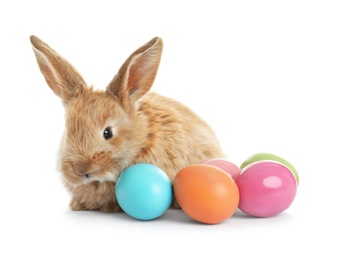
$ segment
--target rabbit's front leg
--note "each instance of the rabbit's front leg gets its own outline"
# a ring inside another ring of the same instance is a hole
[[[116,212],[121,210],[116,200],[115,193],[115,183],[111,182],[101,182],[95,181],[88,184],[75,187],[72,191],[73,196],[70,205],[71,209],[75,211],[90,210],[99,210],[103,212]]]

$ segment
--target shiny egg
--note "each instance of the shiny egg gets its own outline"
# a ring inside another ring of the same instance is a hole
[[[171,205],[173,197],[172,184],[167,174],[160,168],[154,165],[141,163],[142,164],[135,164],[125,169],[120,176],[116,184],[116,194],[117,202],[125,213],[134,218],[141,220],[151,220],[160,217]]]
[[[193,219],[199,222],[207,224],[216,224],[224,221],[233,215],[237,209],[239,201],[239,192],[236,183],[233,178],[220,169],[214,166],[206,164],[193,164],[181,169],[177,174],[173,182],[174,195],[179,205],[186,214]]]
[[[250,216],[259,217],[271,217],[279,214],[288,209],[293,202],[297,191],[297,183],[291,170],[286,166],[278,162],[270,161],[258,161],[260,162],[255,162],[245,167],[236,181],[239,191],[240,196],[239,209]]]

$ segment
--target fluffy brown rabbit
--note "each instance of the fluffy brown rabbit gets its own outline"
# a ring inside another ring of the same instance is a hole
[[[181,103],[154,93],[149,92],[156,76],[161,58],[163,43],[161,38],[154,38],[131,54],[108,85],[105,91],[95,90],[87,85],[77,70],[66,60],[44,42],[34,35],[30,39],[40,69],[47,83],[54,93],[61,98],[66,112],[66,129],[60,145],[59,163],[64,183],[72,195],[70,206],[72,210],[98,210],[106,212],[118,211],[120,208],[115,197],[115,183],[120,174],[126,167],[138,163],[148,163],[156,165],[165,171],[172,181],[179,170],[188,165],[198,163],[210,158],[225,157],[213,130],[202,119]],[[173,208],[177,205],[174,199]]]

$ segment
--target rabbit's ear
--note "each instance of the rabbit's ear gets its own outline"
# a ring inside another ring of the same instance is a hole
[[[135,104],[142,96],[148,92],[152,85],[156,76],[161,58],[163,46],[162,39],[156,37],[135,51],[130,56],[121,67],[116,75],[107,87],[106,92],[116,97],[124,107]]]
[[[44,42],[35,36],[31,36],[30,39],[40,70],[49,86],[54,92],[57,95],[63,100],[64,104],[67,104],[70,100],[78,95],[83,92],[86,87],[86,83],[76,69],[63,58],[55,51]]]

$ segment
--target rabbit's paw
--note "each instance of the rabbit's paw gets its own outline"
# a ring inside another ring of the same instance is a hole
[[[120,207],[117,202],[112,202],[114,201],[110,202],[101,206],[99,209],[101,212],[111,213],[112,212],[118,212],[122,211]]]
[[[73,199],[72,200],[70,203],[70,206],[73,211],[83,211],[87,209],[85,204],[80,202],[79,200]]]

